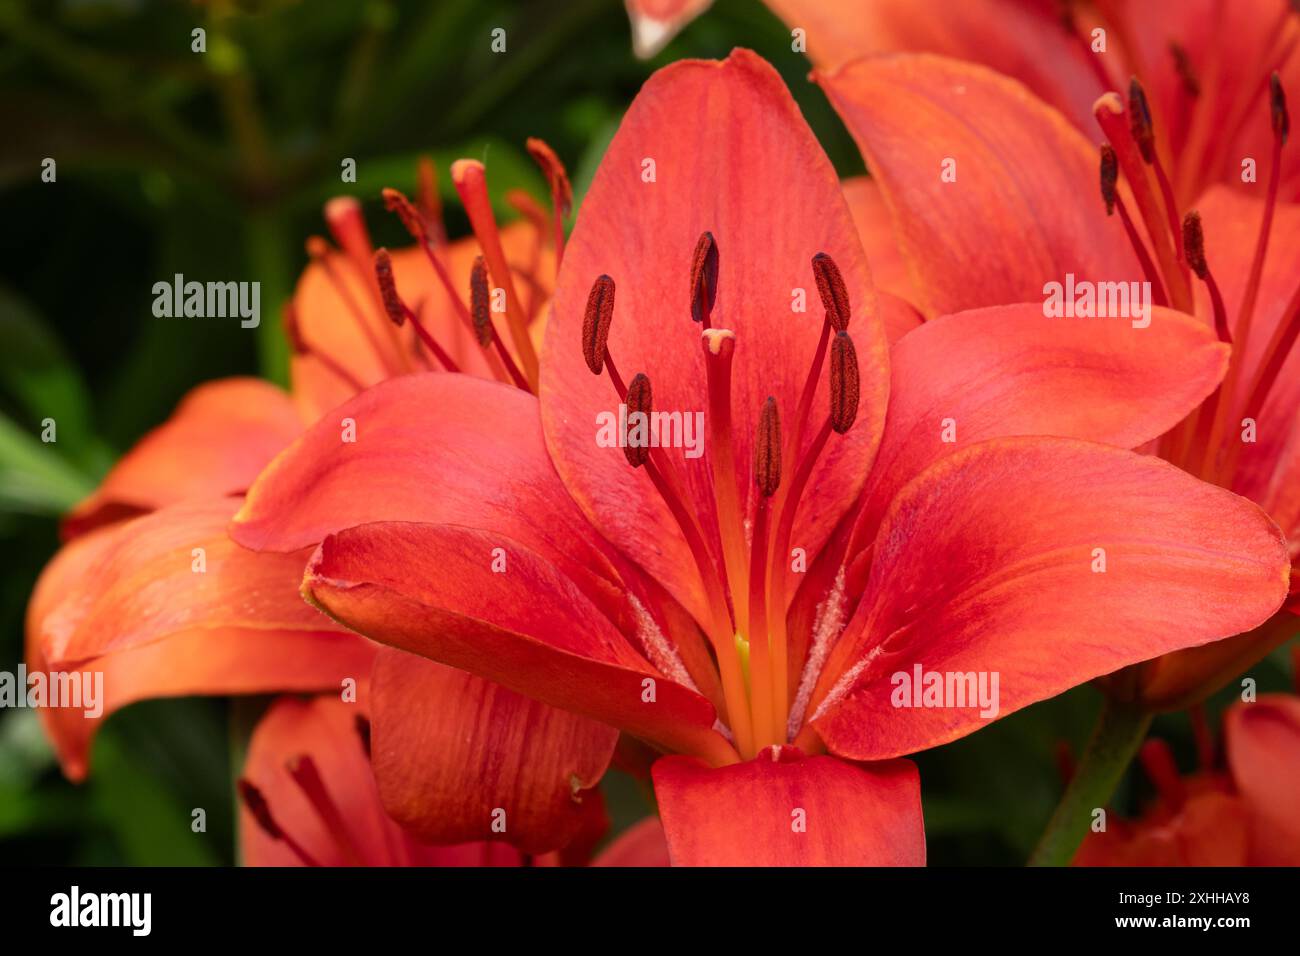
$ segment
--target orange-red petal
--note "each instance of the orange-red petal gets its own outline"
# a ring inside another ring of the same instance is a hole
[[[396,650],[383,648],[376,659],[371,688],[373,720],[371,741],[374,770],[385,808],[397,820],[426,842],[443,844],[482,839],[499,839],[534,854],[566,847],[584,825],[583,804],[608,765],[619,734],[614,728],[546,705],[465,672]]]
[[[409,523],[375,523],[345,530],[327,538],[313,557],[303,582],[303,594],[332,616],[372,639],[470,672],[545,703],[604,722],[667,747],[725,759],[729,748],[712,728],[715,710],[702,695],[665,677],[640,656],[590,600],[550,562],[502,534],[452,526]]]
[[[858,61],[816,78],[848,126],[882,190],[917,288],[914,302],[928,317],[983,306],[1043,300],[1046,281],[1066,282],[1067,272],[1089,282],[1140,280],[1140,269],[1117,217],[1106,217],[1097,184],[1098,151],[1079,131],[1020,84],[980,66],[929,55],[902,55]]]
[[[628,109],[588,192],[564,258],[542,361],[541,403],[548,447],[569,492],[606,537],[628,552],[700,620],[709,620],[690,551],[645,472],[630,469],[621,449],[597,444],[600,414],[616,415],[620,400],[608,378],[591,374],[584,359],[580,329],[593,280],[605,273],[616,282],[617,299],[607,346],[625,381],[643,371],[652,381],[655,411],[679,412],[691,420],[709,404],[699,326],[691,318],[691,258],[701,234],[711,231],[719,252],[719,279],[711,326],[735,331],[731,394],[732,434],[740,493],[756,499],[748,469],[761,407],[769,395],[776,397],[784,422],[791,422],[818,343],[822,320],[810,261],[818,251],[832,255],[844,277],[853,310],[851,329],[861,368],[861,393],[856,425],[829,445],[812,476],[817,506],[800,509],[793,536],[813,555],[855,495],[880,437],[888,384],[885,333],[865,259],[836,174],[774,69],[751,52],[737,49],[726,61],[680,61],[654,74]],[[662,450],[684,479],[688,507],[699,516],[711,541],[717,534],[711,472],[704,458],[687,459],[683,447]],[[804,429],[805,448],[829,406],[829,386],[823,374],[813,408],[817,419]],[[802,288],[808,311],[793,312]]]
[[[1263,695],[1254,703],[1240,703],[1231,708],[1225,717],[1226,749],[1234,783],[1250,809],[1251,861],[1255,865],[1278,866],[1300,866],[1300,823],[1295,815],[1300,803],[1300,698],[1289,695]]]
[[[989,721],[1123,666],[1248,630],[1269,617],[1285,598],[1290,573],[1285,544],[1276,526],[1250,501],[1195,479],[1160,460],[1074,439],[1004,438],[985,441],[934,464],[899,493],[883,519],[874,550],[867,592],[827,663],[812,710],[814,727],[833,752],[855,759],[881,759],[925,749],[970,733]],[[934,707],[915,678],[917,666],[954,689]],[[973,701],[978,685],[960,700],[948,675],[968,675],[984,683],[986,702]]]
[[[827,756],[805,756],[792,746],[765,749],[755,759],[715,770],[690,757],[664,757],[653,766],[654,785],[672,864],[679,866],[920,866],[925,864],[925,844],[918,775],[914,764],[901,760],[862,766]]]
[[[229,378],[206,383],[189,392],[166,422],[147,434],[115,464],[98,488],[64,519],[62,532],[68,538],[109,522],[186,500],[244,493],[261,469],[302,431],[302,424],[288,395],[274,385],[252,378]]]

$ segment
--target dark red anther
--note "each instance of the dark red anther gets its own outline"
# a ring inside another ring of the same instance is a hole
[[[1284,90],[1281,84],[1279,75],[1275,70],[1270,77],[1270,96],[1271,122],[1274,135],[1280,138],[1280,142],[1284,145],[1287,141],[1289,133],[1289,117]]]
[[[708,324],[716,298],[719,269],[719,255],[717,245],[711,232],[705,231],[699,238],[693,254],[690,275],[691,297],[691,311],[693,322]]]
[[[261,829],[274,839],[281,839],[283,834],[270,812],[269,806],[266,799],[261,790],[244,777],[237,780],[237,791],[244,804],[248,809]]]
[[[392,267],[391,257],[386,248],[381,248],[376,251],[374,258],[374,268],[385,311],[392,322],[401,327],[406,317],[406,308],[398,293]]]
[[[490,313],[488,275],[484,257],[478,256],[475,260],[471,271],[470,282],[471,315],[477,340],[481,347],[488,347],[493,339],[493,329]]]
[[[1143,87],[1135,75],[1130,81],[1128,105],[1129,109],[1130,131],[1138,147],[1144,161],[1149,165],[1155,159],[1153,126],[1149,105]]]
[[[782,466],[782,444],[780,418],[777,403],[774,397],[768,396],[762,408],[755,441],[755,481],[763,496],[770,498],[780,486]]]
[[[854,422],[858,408],[860,395],[859,368],[853,341],[847,332],[839,331],[832,340],[830,362],[830,417],[833,430],[841,434],[847,432]]]
[[[1184,217],[1182,226],[1184,250],[1187,263],[1194,273],[1202,280],[1206,278],[1208,267],[1204,247],[1204,235],[1202,223],[1199,212],[1195,210],[1189,210]]]
[[[1200,96],[1200,85],[1185,48],[1172,41],[1169,45],[1169,50],[1174,62],[1175,69],[1188,95],[1194,98]]]
[[[598,375],[602,372],[615,301],[615,282],[609,275],[601,275],[595,280],[590,291],[584,316],[583,329],[583,349],[585,361],[592,372]]]
[[[544,141],[538,138],[531,137],[526,140],[526,148],[530,155],[543,171],[553,194],[558,200],[557,214],[566,218],[572,209],[572,187],[563,164],[552,148]]]
[[[406,196],[396,189],[384,188],[382,194],[386,209],[397,214],[410,235],[418,241],[427,238],[425,221],[415,207]]]
[[[628,422],[632,423],[632,415],[639,413],[643,416],[640,420],[645,443],[639,441],[634,444],[632,435],[628,436],[624,449],[625,456],[630,465],[635,468],[644,465],[649,458],[650,450],[649,426],[652,409],[652,392],[651,383],[646,373],[638,373],[629,384],[625,402],[627,409]],[[629,430],[637,426],[631,425]]]
[[[1117,196],[1118,164],[1116,153],[1109,144],[1101,144],[1100,149],[1100,187],[1108,215],[1113,214]]]
[[[839,332],[847,329],[851,316],[851,307],[846,285],[836,263],[827,253],[819,252],[812,259],[812,266],[819,295],[827,314],[827,319],[835,331]]]

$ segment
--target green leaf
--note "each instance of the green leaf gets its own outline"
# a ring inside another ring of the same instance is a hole
[[[55,442],[46,443],[21,428],[7,417],[0,415],[0,510],[41,515],[59,515],[93,490],[93,481],[53,450]],[[56,422],[54,426],[56,440],[58,435]]]

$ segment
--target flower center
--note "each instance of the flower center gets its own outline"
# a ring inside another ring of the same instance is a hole
[[[714,326],[720,256],[715,238],[706,231],[697,242],[690,263],[690,317],[701,326],[701,350],[706,372],[710,480],[718,535],[717,548],[711,548],[685,489],[685,460],[674,462],[644,434],[630,433],[624,452],[631,467],[643,469],[670,511],[689,548],[707,596],[710,620],[700,622],[712,649],[725,700],[725,721],[743,758],[753,756],[765,747],[787,742],[792,685],[787,645],[790,540],[797,510],[813,470],[832,432],[844,433],[854,424],[859,400],[858,363],[847,327],[851,312],[846,286],[835,262],[823,252],[812,258],[812,268],[825,313],[813,360],[798,403],[784,428],[778,400],[770,395],[759,410],[752,471],[755,487],[751,495],[738,479],[732,409],[732,363],[736,349],[746,345],[733,330]],[[592,285],[584,316],[582,346],[588,368],[595,374],[607,374],[632,423],[634,414],[648,421],[653,409],[651,380],[641,371],[626,385],[609,350],[608,337],[615,310],[616,280],[603,274]],[[830,409],[801,458],[799,453],[829,345]],[[753,518],[747,521],[744,503],[753,498]]]

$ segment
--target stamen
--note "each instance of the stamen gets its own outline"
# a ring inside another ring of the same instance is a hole
[[[1174,61],[1175,70],[1179,76],[1185,91],[1190,97],[1195,98],[1200,96],[1200,85],[1192,66],[1186,50],[1176,42],[1170,42],[1169,51]]]
[[[536,278],[540,265],[542,251],[548,240],[548,216],[542,208],[532,196],[522,189],[512,189],[505,194],[505,201],[530,223],[536,234],[536,242],[532,250],[526,273],[520,275],[528,287],[528,301],[525,311],[529,323],[533,322],[545,293]]]
[[[506,312],[511,339],[530,387],[536,388],[538,377],[538,360],[528,333],[527,324],[515,286],[512,273],[507,263],[489,198],[484,166],[476,160],[460,159],[451,166],[451,175],[494,282],[506,292]]]
[[[483,257],[478,255],[473,263],[470,276],[470,293],[472,322],[477,341],[485,350],[494,347],[501,363],[517,386],[522,390],[531,391],[528,383],[518,368],[491,321],[490,299],[488,285],[488,270]]]
[[[557,275],[563,256],[565,239],[564,234],[564,221],[570,215],[572,204],[572,188],[564,166],[552,148],[542,139],[529,137],[526,141],[526,148],[534,160],[542,169],[546,176],[551,190],[552,206],[554,214],[554,232]]]
[[[585,361],[593,374],[601,374],[607,349],[607,343],[613,315],[615,296],[615,282],[609,275],[601,275],[594,282],[589,294],[583,324],[583,349]]]
[[[332,374],[341,379],[355,392],[365,391],[365,386],[351,373],[328,354],[313,351],[306,342],[302,334],[296,310],[291,301],[284,304],[282,318],[285,335],[293,354],[313,357],[328,369]]]
[[[1232,340],[1231,333],[1228,327],[1225,306],[1217,284],[1209,270],[1205,255],[1203,227],[1200,215],[1196,210],[1190,210],[1183,219],[1183,238],[1187,261],[1193,272],[1205,283],[1212,301],[1214,321],[1217,337],[1223,342],[1231,344]]]
[[[408,318],[422,342],[428,348],[447,371],[455,373],[459,371],[457,364],[425,328],[414,311],[409,308],[401,298],[398,292],[392,268],[391,257],[386,248],[381,248],[375,252],[374,268],[382,299],[386,312],[395,325],[400,327]]]
[[[244,777],[237,780],[237,793],[254,818],[259,827],[271,838],[285,843],[288,847],[305,865],[314,867],[321,865],[289,834],[278,825],[271,813],[268,803],[260,789]]]
[[[1108,144],[1100,144],[1100,180],[1102,196],[1107,208],[1108,215],[1117,210],[1127,236],[1147,279],[1151,284],[1155,305],[1168,305],[1163,283],[1152,259],[1132,220],[1117,188],[1118,172],[1118,162],[1114,149]]]
[[[1284,90],[1280,82],[1279,74],[1275,70],[1269,78],[1271,122],[1273,132],[1283,146],[1287,143],[1289,132],[1289,114],[1287,108]]]
[[[410,370],[404,352],[399,351],[400,362],[398,366],[393,365],[390,352],[378,337],[372,323],[352,294],[345,281],[334,267],[332,259],[333,254],[325,240],[318,236],[310,236],[306,242],[306,250],[310,258],[322,268],[335,291],[343,301],[354,320],[365,336],[374,353],[387,372]]]
[[[1137,77],[1133,76],[1130,80],[1129,97],[1130,129],[1144,162],[1155,172],[1162,195],[1170,230],[1174,237],[1179,261],[1184,261],[1181,234],[1178,227],[1178,211],[1172,188],[1157,154],[1149,104],[1144,91]]]
[[[1125,111],[1123,102],[1117,94],[1110,92],[1098,98],[1093,107],[1094,115],[1115,152],[1119,166],[1123,170],[1154,248],[1167,291],[1175,308],[1188,313],[1191,309],[1190,290],[1174,246],[1173,232],[1177,230],[1177,219],[1162,215],[1155,194],[1151,188],[1144,162],[1127,123],[1123,119]]]
[[[341,813],[326,789],[314,762],[310,756],[303,754],[289,761],[286,768],[288,772],[320,818],[326,829],[350,865],[363,865],[363,860],[356,847]]]
[[[859,367],[853,342],[847,332],[839,331],[832,344],[830,371],[830,418],[832,430],[840,434],[846,433],[855,421],[860,398]]]
[[[691,312],[693,321],[702,324],[705,329],[710,328],[712,312],[716,298],[719,270],[719,255],[717,245],[711,232],[705,231],[699,238],[693,253],[690,274]]]

